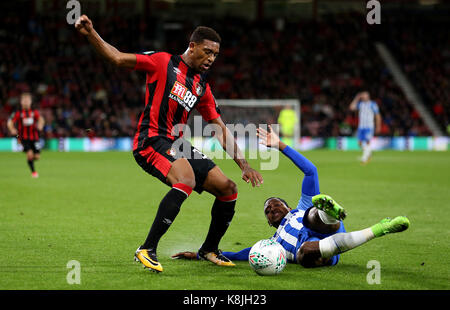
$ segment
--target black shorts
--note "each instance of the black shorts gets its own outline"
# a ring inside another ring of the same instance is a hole
[[[162,136],[159,136],[150,138],[144,147],[134,150],[133,153],[136,161],[143,170],[157,178],[163,183],[167,184],[166,178],[172,165],[172,162],[180,158],[186,158],[190,164],[194,172],[196,185],[194,190],[200,194],[203,190],[203,185],[210,170],[216,166],[214,162],[201,152],[190,144],[188,141],[181,138],[174,141]]]
[[[35,140],[21,140],[21,143],[23,147],[23,152],[27,152],[30,150],[32,150],[34,154],[39,154],[40,152],[40,142]]]

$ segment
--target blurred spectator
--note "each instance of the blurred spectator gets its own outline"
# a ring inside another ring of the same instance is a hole
[[[394,11],[387,16],[385,23],[389,24],[389,30],[387,31],[387,27],[378,29],[385,35],[388,46],[393,52],[405,72],[421,95],[426,106],[442,128],[444,132],[450,123],[450,32],[445,30],[450,28],[450,21],[448,17],[448,12],[444,12],[435,11],[431,14],[424,12],[414,12],[414,14],[406,14]],[[417,127],[424,127],[419,119]],[[408,31],[401,30],[408,29]]]
[[[355,94],[363,88],[368,89],[377,101],[384,119],[382,131],[383,135],[429,135],[429,131],[400,90],[374,49],[365,25],[360,23],[361,16],[350,13],[337,16],[325,16],[321,22],[307,21],[278,23],[265,21],[250,21],[231,18],[201,22],[216,28],[222,37],[221,53],[209,74],[209,80],[216,98],[231,99],[301,99],[301,135],[321,136],[352,135],[357,127],[356,115],[347,112],[348,105]],[[0,136],[6,136],[5,120],[18,106],[18,96],[24,87],[29,87],[35,96],[34,101],[47,121],[44,131],[46,138],[95,136],[114,137],[134,135],[137,117],[142,108],[145,86],[145,73],[120,70],[101,61],[83,37],[62,20],[50,16],[28,17],[7,17],[0,21],[0,87]],[[125,17],[124,16],[93,18],[94,24],[104,39],[125,52],[138,52],[157,49],[180,54],[186,49],[188,35],[195,25],[185,21],[180,31],[166,30],[166,36],[156,36],[148,26],[163,22],[155,18],[150,22],[139,16]],[[435,100],[435,117],[448,122],[448,77],[441,71],[427,85],[428,89],[439,95],[441,100]],[[249,123],[247,115],[254,113],[226,107],[222,110],[224,122]],[[261,123],[277,122],[272,110],[259,109]],[[407,45],[415,54],[408,66],[416,66],[428,48],[416,49]],[[425,80],[437,72],[430,65],[423,68],[427,74]],[[438,58],[433,63],[449,54],[439,56],[434,49],[431,55]],[[160,38],[171,38],[164,41]]]

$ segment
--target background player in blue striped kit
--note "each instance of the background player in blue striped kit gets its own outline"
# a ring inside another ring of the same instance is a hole
[[[375,134],[379,133],[381,129],[381,123],[382,121],[378,106],[376,102],[370,99],[370,95],[368,91],[364,91],[357,94],[351,103],[349,107],[351,111],[358,111],[358,123],[357,136],[359,145],[363,151],[363,154],[361,158],[361,163],[366,164],[370,160],[372,153],[371,144],[371,140]]]
[[[269,125],[270,133],[260,128],[258,132],[261,143],[269,147],[277,148],[295,164],[305,175],[302,184],[301,196],[296,209],[291,209],[283,198],[271,197],[266,200],[264,206],[264,212],[270,226],[277,228],[276,233],[271,237],[285,248],[288,261],[292,263],[298,263],[305,267],[313,267],[335,265],[339,262],[339,254],[345,252],[365,243],[368,241],[386,234],[404,231],[409,227],[409,220],[403,216],[399,216],[393,219],[387,218],[368,228],[358,231],[346,232],[342,221],[346,215],[345,210],[329,196],[320,194],[318,175],[317,169],[312,162],[302,155],[282,142]],[[250,247],[237,252],[223,252],[223,255],[232,260],[247,260]],[[171,257],[193,259],[198,258],[197,253],[193,252],[180,252]]]

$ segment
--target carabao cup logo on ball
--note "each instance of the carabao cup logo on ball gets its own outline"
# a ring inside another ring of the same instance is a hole
[[[254,269],[257,274],[262,275],[275,275],[281,272],[285,268],[286,264],[286,254],[284,248],[277,242],[271,239],[264,239],[259,241],[251,248],[248,259],[250,266]]]

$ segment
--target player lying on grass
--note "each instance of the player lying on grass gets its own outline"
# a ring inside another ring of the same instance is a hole
[[[260,128],[258,132],[261,143],[269,147],[277,148],[297,165],[304,174],[301,196],[296,209],[291,209],[283,198],[271,197],[264,202],[264,212],[270,226],[278,229],[272,238],[281,244],[286,251],[288,261],[300,264],[305,267],[317,267],[337,264],[339,260],[339,254],[345,252],[363,244],[377,237],[406,230],[409,226],[409,220],[403,216],[399,216],[393,219],[387,218],[368,228],[358,231],[346,232],[342,221],[346,215],[345,210],[328,195],[320,194],[317,168],[305,157],[282,142],[269,125],[270,133]],[[232,260],[248,260],[250,247],[237,252],[223,252],[223,255]],[[171,257],[177,258],[198,259],[197,253],[191,252],[180,252]]]

